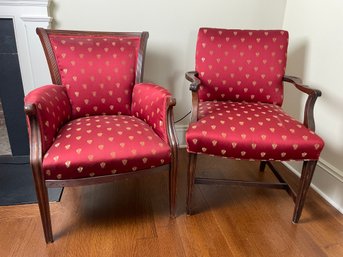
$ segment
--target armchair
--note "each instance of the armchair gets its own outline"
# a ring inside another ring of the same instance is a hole
[[[158,85],[143,82],[143,68],[148,32],[134,33],[86,32],[82,31],[50,30],[38,28],[37,32],[42,43],[47,59],[53,84],[40,87],[30,92],[25,98],[25,111],[27,116],[30,139],[30,158],[46,243],[53,242],[53,237],[48,198],[47,187],[60,187],[86,185],[108,182],[118,179],[146,173],[149,169],[160,170],[156,167],[169,167],[169,196],[170,216],[175,217],[177,158],[177,143],[173,122],[173,106],[177,103],[167,90]]]
[[[315,134],[314,107],[317,97],[321,96],[321,92],[304,85],[300,79],[285,75],[288,40],[288,32],[280,30],[233,30],[214,28],[199,28],[196,49],[196,71],[186,73],[186,78],[191,82],[190,87],[192,94],[192,112],[191,123],[186,133],[187,149],[189,153],[187,210],[190,215],[191,209],[192,192],[195,183],[204,184],[239,185],[255,186],[282,189],[286,190],[295,202],[295,206],[292,220],[294,224],[299,221],[305,200],[320,153],[324,145],[323,140]],[[199,178],[195,176],[197,156],[205,154],[240,160],[260,161],[260,171],[264,171],[266,164],[276,176],[280,183],[269,183],[253,181],[230,180],[207,178]],[[282,108],[284,82],[292,85],[308,96],[305,107],[303,123],[299,122],[286,113]],[[299,185],[296,191],[286,182],[273,166],[272,161],[287,161],[289,160],[304,161]]]

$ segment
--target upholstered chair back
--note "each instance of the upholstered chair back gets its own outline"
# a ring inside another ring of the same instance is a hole
[[[119,33],[80,33],[78,32],[68,33],[60,31],[47,31],[47,33],[38,33],[48,43],[44,45],[45,49],[49,54],[54,56],[53,61],[49,65],[54,84],[59,84],[65,87],[71,104],[72,112],[72,118],[95,115],[115,115],[119,114],[126,115],[131,115],[131,105],[132,91],[134,84],[141,82],[141,76],[142,62],[139,53],[144,50],[146,42],[142,42],[141,34],[123,35]]]
[[[269,31],[257,30],[238,30],[216,29],[200,28],[198,35],[196,50],[196,70],[201,81],[201,85],[198,94],[200,101],[238,101],[271,103],[281,105],[283,100],[283,88],[282,79],[285,73],[287,49],[288,43],[288,32],[280,30]]]

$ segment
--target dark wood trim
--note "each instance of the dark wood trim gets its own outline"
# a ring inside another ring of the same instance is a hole
[[[188,186],[187,193],[187,214],[190,215],[192,214],[192,208],[191,210],[192,205],[191,205],[193,190],[195,182],[195,175],[197,158],[197,154],[191,153],[189,153],[189,161],[188,165],[187,182]]]
[[[171,148],[171,160],[169,172],[169,190],[170,212],[170,216],[173,218],[177,217],[176,216],[176,192],[177,176],[178,154],[178,142],[175,129],[174,121],[173,108],[176,104],[176,99],[172,97],[169,97],[166,102],[167,106],[167,132],[169,144]]]
[[[167,164],[165,165],[156,167],[152,169],[138,170],[134,172],[119,173],[117,174],[100,176],[96,177],[91,177],[75,179],[61,180],[45,180],[46,187],[53,188],[65,187],[84,186],[99,184],[108,183],[118,180],[128,179],[129,178],[138,176],[145,175],[148,173],[154,173],[161,172],[167,168],[171,164]]]
[[[290,196],[291,196],[294,202],[295,202],[296,197],[296,193],[294,192],[293,188],[290,187],[289,184],[285,181],[281,175],[277,170],[272,164],[271,162],[267,161],[266,163],[280,183],[285,183],[287,184],[287,188],[285,188],[285,189]]]
[[[35,105],[26,105],[24,110],[29,120],[30,136],[30,162],[34,180],[36,192],[40,213],[42,223],[46,242],[47,243],[53,242],[51,219],[47,187],[46,187],[42,170],[42,150],[41,133],[39,125],[37,118],[37,110]]]
[[[314,89],[306,85],[303,85],[301,79],[296,77],[286,75],[283,79],[284,82],[287,82],[293,85],[299,90],[302,92],[307,94],[308,96],[305,106],[304,111],[304,117],[303,124],[308,128],[313,131],[315,131],[314,110],[314,105],[318,97],[320,97],[322,93],[321,92],[320,90]]]
[[[286,190],[293,200],[295,203],[296,195],[294,191],[284,179],[271,162],[267,161],[261,161],[260,165],[264,166],[268,166],[274,175],[278,180],[279,182],[268,183],[264,182],[252,181],[238,180],[230,179],[226,179],[204,178],[205,177],[200,178],[198,177],[194,179],[194,183],[197,184],[207,184],[228,185],[233,185],[248,186],[261,187],[278,189],[282,189]],[[260,172],[261,170],[261,166],[260,167]],[[262,170],[264,171],[264,167]]]
[[[192,108],[191,123],[196,122],[198,119],[198,109],[199,103],[198,92],[201,82],[199,78],[198,77],[198,73],[195,71],[189,71],[191,72],[186,72],[185,76],[187,80],[191,82],[189,89],[192,93]]]
[[[259,170],[260,172],[264,172],[267,162],[265,161],[260,161],[260,165]]]
[[[198,72],[194,71],[189,71],[191,72],[186,72],[185,76],[187,80],[191,82],[190,87],[189,89],[193,92],[197,92],[200,86],[201,82],[199,78],[198,77]]]
[[[137,59],[136,74],[136,80],[135,82],[136,84],[141,83],[143,82],[144,66],[145,61],[145,57],[147,42],[149,35],[149,33],[147,32],[142,32],[140,35],[141,39],[140,42],[140,46]]]
[[[138,52],[136,68],[136,77],[135,82],[140,84],[143,80],[144,60],[149,33],[145,31],[143,32],[116,32],[86,31],[64,30],[54,30],[41,28],[37,28],[36,31],[41,41],[45,54],[47,58],[49,69],[53,84],[61,85],[62,84],[57,62],[55,55],[50,42],[49,35],[53,34],[56,35],[70,35],[81,36],[85,35],[100,36],[107,36],[130,37],[136,37],[140,38],[140,44]]]
[[[42,46],[46,57],[51,77],[52,81],[53,84],[60,85],[62,84],[60,74],[58,68],[57,62],[52,48],[48,34],[46,29],[42,28],[37,28],[36,31],[41,41]]]
[[[286,190],[288,188],[288,184],[286,183],[271,183],[263,182],[251,181],[239,180],[229,179],[231,180],[225,179],[221,179],[207,178],[203,177],[201,178],[195,178],[195,184],[199,184],[214,185],[212,184],[219,185],[233,185],[244,186],[261,187],[265,188],[282,189]]]
[[[265,166],[267,165],[278,180],[280,182],[269,182],[249,181],[243,180],[225,179],[221,179],[201,177],[196,177],[196,168],[197,154],[189,153],[188,176],[187,205],[187,214],[191,214],[191,205],[192,195],[194,184],[219,185],[225,185],[246,186],[263,188],[278,189],[282,189],[286,191],[290,196],[295,204],[292,221],[294,223],[298,223],[300,218],[305,201],[308,190],[310,186],[316,165],[317,161],[304,161],[299,185],[296,193],[289,183],[283,179],[283,178],[271,162],[267,161],[262,161],[260,164],[260,172],[261,170],[261,165],[264,171]]]
[[[299,184],[297,196],[295,201],[295,205],[292,222],[294,223],[298,223],[300,218],[305,201],[308,190],[310,186],[315,169],[317,162],[318,161],[304,161],[302,169],[302,171],[300,179],[300,184]]]

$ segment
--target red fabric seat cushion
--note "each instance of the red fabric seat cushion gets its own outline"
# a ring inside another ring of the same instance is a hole
[[[196,71],[198,72],[201,85],[198,93],[200,101],[208,101],[212,100],[225,101],[229,100],[234,101],[261,102],[272,103],[281,105],[283,100],[283,90],[282,79],[285,73],[287,48],[288,44],[288,32],[280,30],[233,30],[209,28],[199,28],[196,50]]]
[[[265,103],[229,102],[201,102],[199,108],[199,120],[195,123],[190,124],[189,128],[186,134],[187,146],[188,151],[194,153],[202,153],[238,159],[265,160],[317,160],[324,145],[323,140],[313,132],[308,129],[302,124],[285,113],[279,106]]]
[[[76,35],[70,36],[55,34],[49,36],[58,65],[59,71],[61,75],[62,84],[66,87],[72,108],[72,114],[74,118],[92,115],[98,115],[107,114],[112,115],[117,114],[130,115],[132,89],[135,82],[135,77],[138,49],[140,41],[139,37],[101,36],[88,36]]]
[[[118,173],[130,172],[159,166],[170,163],[170,148],[146,123],[135,117],[120,115],[113,115],[109,116],[93,116],[76,119],[71,121],[61,128],[55,141],[43,158],[43,168],[46,180],[80,178],[107,175]]]

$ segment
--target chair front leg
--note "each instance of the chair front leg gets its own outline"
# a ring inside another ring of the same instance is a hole
[[[187,205],[187,214],[190,215],[191,215],[191,202],[193,190],[195,179],[195,172],[196,168],[197,154],[190,153],[189,156],[188,172],[187,175],[188,186]]]
[[[46,243],[50,243],[53,242],[53,238],[51,222],[51,218],[49,204],[49,200],[47,188],[44,182],[40,169],[36,168],[33,168],[33,175],[35,184],[36,194],[38,202],[40,213]]]
[[[302,173],[301,175],[299,187],[295,203],[295,206],[293,216],[293,220],[292,218],[293,223],[298,223],[298,222],[300,218],[305,201],[306,195],[310,186],[315,169],[317,162],[318,161],[304,161],[302,169]]]
[[[259,170],[260,172],[264,172],[265,170],[265,166],[266,168],[267,161],[261,161],[260,163]]]

